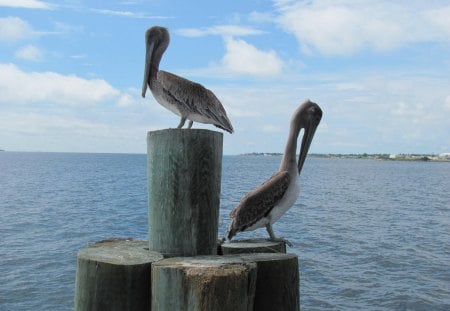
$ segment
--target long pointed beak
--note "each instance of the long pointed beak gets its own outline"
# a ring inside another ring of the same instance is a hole
[[[298,165],[298,170],[299,174],[300,174],[308,152],[310,146],[318,124],[313,124],[312,122],[305,128],[304,132],[301,145],[300,153],[297,165]]]
[[[142,97],[145,97],[146,92],[148,87],[151,73],[151,65],[153,53],[154,45],[153,41],[152,43],[148,44],[147,43],[146,54],[145,63],[144,76],[142,90]]]

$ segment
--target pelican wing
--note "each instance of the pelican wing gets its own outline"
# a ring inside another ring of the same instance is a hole
[[[278,203],[285,193],[288,187],[290,179],[290,174],[286,171],[281,171],[272,176],[243,197],[238,205],[231,213],[232,223],[230,229],[234,231],[242,231],[256,223],[259,220],[268,215],[275,205]]]
[[[226,114],[226,112],[218,98],[214,94],[214,93],[200,84],[165,71],[160,70],[158,73],[158,80],[161,84],[165,93],[178,102],[185,111],[190,113],[199,114],[213,121],[213,124],[221,128],[232,132],[233,130],[231,123]]]

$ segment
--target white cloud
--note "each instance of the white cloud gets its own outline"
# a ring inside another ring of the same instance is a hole
[[[23,104],[39,102],[74,105],[92,105],[105,100],[118,98],[120,92],[105,81],[98,79],[86,79],[73,75],[64,75],[53,72],[24,72],[13,64],[0,64],[0,103],[14,103]]]
[[[129,11],[118,11],[102,9],[92,9],[92,11],[98,13],[106,15],[112,15],[126,17],[135,17],[136,15],[137,14]]]
[[[238,37],[264,34],[266,32],[250,27],[235,25],[221,25],[205,28],[190,28],[180,29],[176,31],[179,35],[189,37],[200,37],[210,35],[215,35],[222,36],[224,40],[226,52],[218,65],[212,65],[206,70],[197,70],[197,72],[202,72],[208,75],[232,75],[269,76],[274,76],[280,74],[283,68],[283,61],[278,57],[277,53],[273,50],[264,51],[259,49],[253,45],[241,39],[235,39]]]
[[[263,51],[259,50],[254,46],[243,40],[236,40],[231,38],[225,39],[226,45],[226,53],[221,62],[226,71],[230,71],[237,74],[264,76],[271,76],[280,74],[284,64],[275,51],[271,50],[267,51]]]
[[[449,6],[437,9],[433,9],[426,12],[425,14],[429,19],[430,23],[435,25],[440,30],[444,33],[445,33],[447,37],[450,41],[450,4]]]
[[[273,134],[274,133],[281,133],[282,131],[283,130],[279,127],[269,124],[262,126],[262,132],[267,133]]]
[[[0,17],[0,42],[13,42],[21,40],[27,38],[32,37],[35,33],[27,22],[17,17]]]
[[[53,7],[48,3],[43,1],[35,0],[0,0],[0,6],[7,7],[21,8],[32,9],[45,9],[49,10]]]
[[[95,152],[145,152],[145,133],[149,130],[162,127],[173,122],[174,127],[179,120],[172,114],[152,100],[140,98],[139,89],[118,90],[104,80],[96,79],[87,79],[73,75],[66,75],[54,72],[33,72],[25,71],[12,64],[0,64],[0,139],[3,148],[10,150],[66,151]]]
[[[84,59],[88,56],[85,54],[76,54],[68,56],[73,59]]]
[[[272,23],[275,17],[272,13],[266,13],[258,12],[254,11],[249,14],[248,18],[250,22],[259,23]]]
[[[450,95],[448,96],[447,96],[445,100],[444,105],[445,110],[449,111],[450,113]]]
[[[42,53],[40,49],[35,46],[31,45],[28,45],[23,47],[16,51],[15,55],[17,58],[26,60],[31,61],[40,61],[42,58]]]
[[[52,111],[30,112],[4,112],[0,113],[0,139],[3,147],[9,150],[42,151],[100,152],[117,152],[121,153],[126,152],[145,152],[145,135],[147,131],[153,129],[146,124],[135,123],[135,119],[118,122],[110,122],[97,119],[92,120],[76,117],[72,115],[61,115]]]
[[[183,36],[190,37],[200,37],[210,35],[218,35],[227,37],[232,36],[240,36],[259,35],[264,33],[263,31],[250,27],[241,26],[233,25],[221,25],[205,28],[185,28],[176,30],[176,33]]]
[[[295,35],[303,51],[310,53],[316,51],[325,54],[351,54],[365,49],[390,50],[409,44],[423,42],[440,40],[442,33],[449,30],[450,8],[437,8],[428,12],[425,8],[412,4],[408,6],[386,1],[366,2],[358,2],[346,0],[338,1],[320,0],[312,2],[298,2],[278,1],[276,6],[280,13],[277,21],[286,31]],[[439,25],[440,30],[436,32],[437,28],[433,23]]]
[[[122,94],[119,98],[117,102],[117,105],[120,107],[132,107],[139,103],[142,103],[142,101],[136,101],[136,98],[132,96],[129,94]]]
[[[99,9],[91,9],[93,12],[105,15],[116,16],[133,18],[144,19],[169,19],[173,17],[161,16],[150,16],[143,12],[120,11],[117,10]]]
[[[337,139],[362,144],[359,150],[367,150],[363,152],[439,152],[442,148],[446,149],[450,148],[449,129],[449,111],[446,107],[446,100],[450,86],[450,80],[421,76],[408,76],[388,77],[379,75],[360,78],[353,81],[361,87],[357,88],[342,88],[337,84],[334,93],[330,85],[326,97],[321,96],[318,103],[325,102],[324,116],[327,120],[329,128],[344,129],[346,134]],[[322,138],[331,142],[336,139],[334,132],[330,132]],[[358,101],[353,99],[359,98],[362,93],[364,98]],[[423,150],[418,150],[418,145]]]

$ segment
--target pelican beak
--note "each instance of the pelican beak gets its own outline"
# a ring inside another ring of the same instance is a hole
[[[304,132],[301,145],[300,153],[298,161],[298,170],[299,174],[300,174],[307,155],[308,151],[312,141],[316,130],[320,122],[322,114],[322,112],[319,107],[319,114],[311,119],[307,124],[304,129]]]
[[[145,63],[144,76],[142,90],[142,97],[145,97],[146,92],[148,87],[151,73],[151,65],[153,53],[154,45],[153,41],[149,43],[147,43],[146,54]]]

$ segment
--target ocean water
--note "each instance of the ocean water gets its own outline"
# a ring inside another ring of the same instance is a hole
[[[294,246],[287,251],[297,254],[300,260],[300,289],[302,310],[450,310],[450,163],[329,159],[309,157],[306,162],[301,177],[301,194],[295,206],[274,225],[275,233],[288,239]],[[77,251],[92,242],[111,237],[130,237],[146,240],[147,232],[146,155],[0,152],[0,310],[73,310],[76,258]],[[280,156],[225,156],[223,160],[220,235],[224,235],[229,219],[228,214],[244,194],[272,174],[279,165]],[[263,228],[254,232],[238,234],[237,238],[268,236]]]

